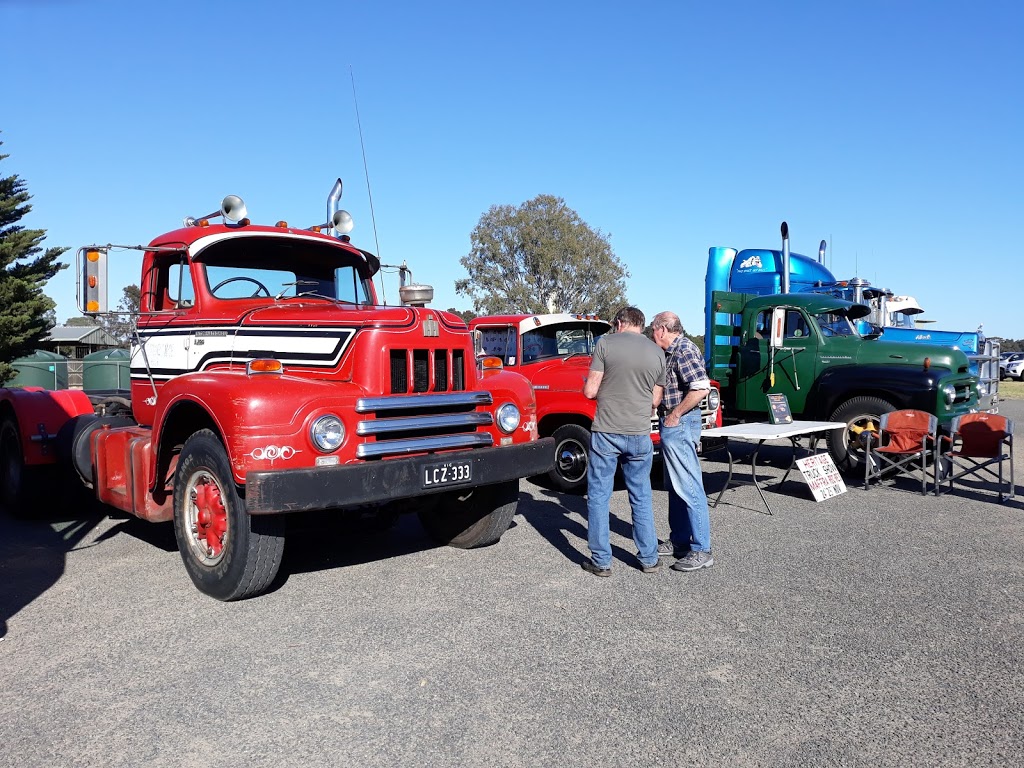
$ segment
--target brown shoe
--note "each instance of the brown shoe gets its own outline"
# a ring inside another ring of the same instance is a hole
[[[580,564],[585,571],[599,577],[609,577],[611,569],[609,568],[601,568],[596,565],[589,559]]]

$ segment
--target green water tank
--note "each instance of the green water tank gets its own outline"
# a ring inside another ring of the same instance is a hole
[[[130,355],[128,351],[123,349],[111,349],[90,353],[83,358],[82,376],[83,390],[87,392],[99,392],[110,393],[130,390]]]
[[[6,385],[10,387],[17,386],[27,387],[32,386],[39,387],[49,390],[55,390],[66,389],[68,385],[68,359],[64,356],[45,350],[37,350],[31,355],[13,360],[11,364],[17,373]]]

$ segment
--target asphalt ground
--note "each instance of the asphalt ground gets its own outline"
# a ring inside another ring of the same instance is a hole
[[[0,521],[0,766],[505,766],[1022,765],[1024,759],[1024,448],[1017,456],[1017,499],[1000,505],[986,488],[970,488],[939,498],[914,493],[911,486],[859,489],[818,504],[798,479],[766,493],[776,512],[769,517],[752,486],[732,488],[711,515],[715,566],[702,572],[642,574],[636,567],[625,490],[614,493],[612,578],[597,579],[579,568],[587,555],[585,500],[521,482],[520,513],[499,544],[475,552],[433,547],[414,516],[405,516],[389,534],[353,533],[322,514],[292,520],[282,576],[267,595],[239,603],[221,604],[196,592],[184,572],[170,527],[117,517],[74,518],[73,511],[55,509],[49,521]],[[704,462],[709,493],[721,488],[726,466],[712,455]],[[769,450],[767,476],[780,477],[789,453],[781,448]],[[667,532],[665,492],[655,489],[655,517],[662,538]],[[1024,401],[1010,401],[1001,410],[1024,425]]]

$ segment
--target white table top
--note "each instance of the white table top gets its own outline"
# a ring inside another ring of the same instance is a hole
[[[754,423],[746,423],[702,430],[701,437],[727,437],[763,440],[786,438],[847,427],[847,423],[839,422],[817,421],[794,421],[788,424]]]

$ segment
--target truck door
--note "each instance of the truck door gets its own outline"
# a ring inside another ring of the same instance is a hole
[[[767,411],[766,393],[773,392],[785,394],[795,418],[804,412],[808,391],[815,380],[819,341],[816,335],[814,323],[800,309],[786,308],[782,339],[782,346],[772,351],[769,338],[773,308],[768,308],[758,314],[753,331],[749,331],[741,352],[740,408],[751,411]],[[774,384],[770,381],[774,370]]]

